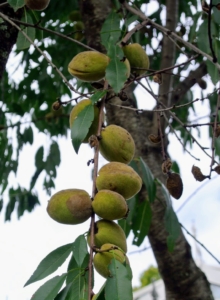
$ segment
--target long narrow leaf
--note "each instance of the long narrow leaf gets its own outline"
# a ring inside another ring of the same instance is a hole
[[[106,282],[105,291],[105,299],[108,300],[132,300],[133,298],[132,291],[132,287],[130,278],[130,274],[128,274],[127,268],[120,262],[114,258],[113,258],[109,266],[109,269],[111,273],[112,277],[109,277]]]
[[[42,279],[46,277],[56,271],[65,261],[73,249],[73,244],[67,244],[56,249],[46,256],[41,262],[36,269],[33,274],[25,284],[24,286],[26,286],[32,283]]]
[[[23,35],[25,34],[21,33],[24,32],[33,42],[35,38],[35,32],[36,32],[35,28],[31,27],[24,27],[22,30],[22,32],[20,31],[19,31],[16,44],[18,50],[22,50],[30,47],[30,41]],[[24,10],[24,15],[23,13],[22,21],[31,24],[33,24],[33,22],[32,18],[26,10]],[[19,3],[18,4],[19,6]]]
[[[7,0],[7,1],[9,4],[14,10],[15,11],[16,11],[20,8],[24,6],[25,4],[24,0]]]
[[[148,200],[147,199],[137,205],[136,206],[136,213],[133,217],[132,222],[132,227],[134,235],[133,244],[139,246],[141,245],[148,233],[150,227],[152,216],[152,214],[150,204]]]
[[[167,242],[168,250],[171,252],[173,252],[175,245],[175,243],[180,234],[181,230],[177,217],[172,207],[168,208],[167,207],[165,214],[165,225],[166,229],[169,234],[167,238]]]
[[[90,97],[91,103],[94,104],[100,100],[107,92],[106,90],[102,91],[98,91]]]
[[[145,187],[147,191],[150,203],[151,203],[155,200],[156,192],[156,185],[154,177],[149,168],[142,158],[140,156],[140,162],[142,173],[142,177]]]
[[[84,235],[80,235],[75,241],[73,244],[73,247],[74,257],[79,267],[81,267],[85,258],[88,253],[87,243]]]
[[[171,199],[169,194],[165,186],[157,179],[157,183],[161,186],[162,190],[166,203],[166,208],[164,220],[165,222],[165,227],[169,235],[168,234],[167,241],[167,246],[169,251],[171,252],[174,250],[175,244],[176,241],[180,234],[181,230],[177,217],[174,211],[173,211]]]
[[[117,93],[122,89],[127,78],[126,74],[128,71],[124,62],[120,61],[120,56],[123,57],[123,53],[119,53],[122,51],[119,46],[115,45],[110,38],[110,42],[108,51],[108,55],[110,58],[110,62],[107,68],[106,69],[106,79],[109,83],[115,92],[116,93]]]
[[[66,274],[64,274],[60,276],[57,276],[49,280],[38,289],[34,294],[31,299],[32,300],[50,300],[54,299],[57,294],[62,286],[66,278]]]
[[[76,119],[74,121],[71,130],[71,134],[72,142],[75,152],[78,153],[79,148],[82,142],[86,136],[88,132],[94,118],[94,109],[93,105],[87,105],[78,115]]]

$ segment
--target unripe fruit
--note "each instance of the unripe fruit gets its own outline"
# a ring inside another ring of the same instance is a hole
[[[93,263],[96,270],[99,274],[106,278],[109,277],[111,277],[111,274],[108,268],[108,267],[110,264],[112,259],[114,258],[122,263],[124,263],[126,260],[126,256],[122,250],[120,249],[114,249],[115,245],[109,243],[105,243],[101,248],[101,250],[108,250],[110,251],[101,252],[97,252],[94,257]]]
[[[84,29],[84,23],[81,21],[77,21],[73,28],[74,32],[75,31],[74,35],[74,39],[79,40],[77,41],[81,41],[83,39],[84,35],[83,31]]]
[[[123,47],[122,48],[123,51],[126,58],[129,60],[131,68],[131,72],[136,76],[138,76],[144,74],[149,67],[149,59],[145,51],[141,46],[140,44],[136,43],[132,44],[130,44]],[[138,68],[143,68],[141,69],[136,69]]]
[[[68,66],[68,70],[70,74],[83,81],[91,82],[98,81],[104,78],[105,76],[105,70],[109,63],[109,57],[102,53],[94,51],[85,51],[76,55],[71,61]]]
[[[74,121],[77,117],[78,115],[86,106],[91,105],[91,100],[89,99],[84,99],[74,106],[70,114],[69,122],[70,124],[70,129],[73,125]],[[99,110],[97,106],[95,104],[94,106],[94,119],[90,127],[87,135],[83,141],[83,143],[88,143],[88,140],[90,136],[97,133],[99,120]]]
[[[76,10],[72,10],[74,11],[71,11],[69,15],[69,19],[74,22],[77,21],[82,21],[82,17],[80,11]]]
[[[119,126],[113,125],[109,125],[101,131],[101,139],[99,144],[100,146],[100,152],[105,159],[109,161],[114,161],[123,163],[127,164],[133,159],[135,151],[135,144],[133,139],[129,132],[123,128]]]
[[[128,207],[125,199],[119,194],[115,192],[108,190],[100,190],[95,196],[93,201],[92,202],[92,206],[95,213],[100,217],[107,220],[117,220],[126,217],[126,216],[128,212]]]
[[[95,224],[95,228],[94,245],[98,248],[100,248],[103,244],[110,243],[115,245],[122,249],[125,252],[127,252],[126,236],[122,228],[117,224],[115,222],[102,219],[102,220],[97,221]],[[88,243],[90,246],[90,233],[89,231],[87,238]]]
[[[129,166],[125,164],[118,162],[110,162],[102,167],[99,171],[98,176],[96,180],[96,186],[98,190],[99,191],[105,189],[114,191],[120,194],[126,199],[128,199],[132,197],[140,191],[142,184],[142,180],[140,176]]]
[[[51,218],[60,223],[65,224],[78,224],[82,223],[87,220],[91,216],[92,212],[92,202],[89,195],[85,190],[77,189],[65,189],[67,190],[62,190],[53,195],[49,201],[47,207],[47,211]]]
[[[42,11],[42,10],[46,9],[49,4],[50,0],[25,0],[25,4],[29,9],[33,10]]]

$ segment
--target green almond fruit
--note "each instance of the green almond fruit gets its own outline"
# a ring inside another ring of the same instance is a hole
[[[82,223],[91,217],[92,213],[92,203],[91,199],[89,195],[85,190],[77,189],[65,189],[67,190],[62,190],[58,192],[52,196],[48,203],[47,210],[48,213],[51,218],[56,221],[63,224],[68,224],[73,225]]]
[[[126,58],[128,59],[130,63],[132,75],[139,76],[145,73],[150,66],[149,58],[145,51],[141,46],[141,45],[137,43],[133,43],[122,47],[122,49]],[[143,69],[138,69],[138,68],[142,68]]]
[[[99,144],[100,146],[100,152],[105,159],[109,161],[114,161],[123,163],[128,164],[133,159],[135,152],[135,144],[133,139],[129,132],[125,129],[119,126],[115,125],[109,125],[101,131],[101,139]]]
[[[98,176],[96,180],[96,186],[98,191],[105,189],[114,191],[122,195],[125,199],[129,199],[131,198],[139,192],[142,186],[142,180],[140,176],[129,166],[125,164],[118,162],[110,162],[102,167],[98,172]]]
[[[109,57],[102,53],[95,51],[83,51],[85,52],[81,52],[74,57],[71,61],[68,66],[68,70],[70,74],[83,81],[90,82],[92,82],[99,81],[105,77],[105,70],[109,63]]]
[[[70,130],[73,125],[74,122],[78,115],[84,108],[92,103],[90,99],[84,99],[82,100],[76,104],[71,111],[69,119],[70,128]],[[99,121],[99,110],[97,106],[95,104],[94,107],[94,119],[89,129],[88,133],[83,141],[83,143],[88,143],[88,140],[91,135],[95,135],[97,133]]]
[[[111,263],[112,259],[114,258],[122,263],[129,262],[127,261],[125,253],[119,248],[115,249],[113,249],[117,247],[113,244],[107,243],[103,245],[102,246],[100,250],[107,250],[104,252],[97,252],[94,257],[93,263],[96,270],[99,274],[105,278],[110,277],[111,277],[111,274],[108,268],[108,267]]]
[[[125,234],[123,230],[119,225],[112,221],[101,219],[95,223],[95,228],[94,245],[92,246],[95,246],[100,249],[103,244],[110,243],[115,245],[122,249],[125,252],[127,252],[127,247],[126,238]],[[90,232],[89,232],[87,237],[87,241],[90,246]]]
[[[107,190],[100,190],[95,196],[93,201],[92,202],[93,211],[100,217],[107,220],[117,220],[126,217],[128,212],[128,206],[124,197],[117,193],[113,191]]]

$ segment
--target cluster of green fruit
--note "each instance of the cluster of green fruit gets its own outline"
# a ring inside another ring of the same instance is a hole
[[[98,273],[105,277],[109,276],[108,266],[113,255],[120,261],[128,260],[125,255],[127,250],[126,239],[124,232],[114,221],[126,217],[128,213],[128,207],[126,201],[138,193],[142,185],[142,181],[140,177],[131,167],[127,165],[133,158],[135,151],[135,145],[132,137],[126,130],[119,126],[114,125],[110,125],[102,129],[100,143],[100,152],[109,162],[100,169],[96,181],[97,192],[92,202],[89,195],[86,191],[77,189],[71,189],[63,190],[53,195],[48,204],[47,210],[49,215],[58,222],[65,224],[79,224],[85,221],[91,217],[93,212],[102,219],[95,223],[95,230],[94,243],[97,248],[100,248],[95,255],[94,260],[94,265]],[[79,113],[84,107],[90,103],[90,99],[84,99],[75,106],[70,115],[70,127]],[[98,128],[93,124],[98,121],[94,119],[89,135],[94,134]],[[90,232],[88,235],[88,242],[90,245]],[[93,110],[99,110],[95,105]]]
[[[127,201],[140,191],[142,184],[142,180],[138,174],[128,165],[134,157],[135,151],[135,144],[133,139],[129,132],[120,126],[110,125],[101,130],[100,136],[98,140],[100,153],[109,162],[100,169],[96,181],[96,186],[97,192],[92,200],[86,190],[74,189],[63,190],[53,195],[48,203],[47,211],[51,218],[60,223],[65,224],[79,224],[89,219],[94,213],[101,219],[95,222],[94,235],[94,241],[91,241],[90,231],[88,234],[87,241],[90,246],[95,246],[94,266],[98,273],[106,278],[111,275],[108,266],[113,257],[121,262],[128,262],[126,255],[127,250],[126,237],[124,232],[120,226],[113,221],[124,218],[129,214]],[[69,72],[80,80],[87,81],[99,81],[105,77],[105,71],[110,61],[109,57],[101,53],[94,51],[86,51],[80,53],[73,58],[68,67]],[[136,76],[143,74],[149,67],[149,61],[145,52],[138,43],[123,47],[126,58],[124,62],[127,70],[127,77],[129,77],[131,71]],[[91,105],[91,99],[83,99],[73,108],[70,114],[70,127],[71,129],[78,115],[87,105]],[[98,106],[94,105],[94,119],[90,127],[87,135],[83,142],[88,143],[90,137],[97,134],[99,123],[99,110]]]
[[[85,51],[76,55],[71,61],[68,66],[68,70],[70,74],[83,81],[90,82],[94,82],[99,81],[105,77],[106,69],[111,59],[106,55],[102,53],[94,51]],[[127,70],[126,72],[126,76],[129,77],[131,72],[133,75],[138,76],[144,74],[149,67],[149,59],[146,53],[139,43],[133,43],[135,44],[130,44],[122,47],[122,49],[126,58],[124,61]]]

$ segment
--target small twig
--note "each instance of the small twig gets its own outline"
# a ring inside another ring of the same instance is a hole
[[[184,127],[193,127],[194,128],[202,126],[214,126],[214,122],[209,122],[205,123],[202,123],[198,124],[200,123],[194,124],[196,123],[192,124],[184,124]],[[219,120],[217,123],[218,125],[220,122]],[[202,118],[206,118],[208,117],[204,117]]]
[[[80,94],[77,90],[76,91],[72,85],[71,85],[63,74],[52,62],[47,56],[29,37],[22,29],[5,15],[4,14],[0,12],[0,17],[1,17],[6,21],[16,28],[17,28],[17,30],[21,32],[24,36],[35,48],[45,59],[52,68],[56,70],[56,71],[60,76],[63,80],[66,85],[74,92]]]
[[[142,249],[134,251],[127,253],[130,255],[143,252],[148,250],[153,248],[150,246],[146,247],[145,247]]]
[[[213,6],[212,1],[213,0],[210,0],[210,3],[208,11],[208,34],[210,49],[212,53],[213,58],[213,62],[215,63],[217,62],[217,58],[214,51],[212,41],[211,26],[211,14]]]
[[[212,157],[206,150],[205,152],[205,147],[202,147],[200,143],[196,140],[189,130],[184,126],[184,122],[183,124],[182,122],[173,112],[169,111],[168,111],[171,116],[182,126],[192,139],[199,147],[208,157],[212,158]],[[164,108],[166,106],[161,102],[161,104]],[[217,163],[216,160],[215,162]]]
[[[191,236],[200,246],[206,250],[206,252],[208,252],[218,263],[219,264],[220,264],[220,260],[219,260],[205,247],[202,243],[198,241],[198,239],[194,236],[180,223],[179,223],[181,227],[185,230],[187,234]]]
[[[149,21],[143,21],[142,23],[138,23],[133,29],[126,33],[126,34],[121,41],[121,45],[123,46],[127,44],[127,42],[131,37],[131,36],[142,28],[145,27],[148,22]]]
[[[161,144],[161,148],[163,160],[164,162],[167,158],[167,156],[165,152],[164,139],[164,135],[162,131],[161,121],[161,117],[163,117],[163,115],[161,113],[157,112],[157,116],[158,130],[160,138]]]
[[[88,289],[89,288],[88,300],[90,300],[92,296],[92,285],[93,271],[92,273],[93,266],[93,262],[94,242],[94,238],[95,232],[94,234],[95,220],[95,214],[93,213],[91,217],[90,230],[90,250],[89,269]],[[96,187],[96,180],[98,173],[98,167],[99,147],[99,142],[94,148],[95,152],[93,162],[94,160],[93,179],[92,194],[92,198],[93,200],[97,192]],[[98,127],[97,136],[100,136],[103,120],[103,113],[106,95],[102,98],[101,105],[99,112],[99,123]],[[108,82],[106,81],[105,81],[103,90],[107,90],[108,86]]]
[[[199,57],[199,54],[197,54],[193,56],[186,61],[182,63],[174,65],[174,66],[169,67],[162,69],[158,71],[155,71],[149,74],[147,74],[147,77],[162,73],[164,73],[170,70],[172,70],[179,67],[184,66],[193,60],[194,60]],[[136,78],[136,80],[140,78],[146,77],[146,74],[145,76],[141,76]],[[174,75],[178,75],[176,74],[171,74]]]
[[[201,161],[199,160],[201,159],[197,158],[190,153],[186,148],[181,140],[178,136],[175,130],[169,122],[167,117],[165,113],[164,116],[164,117],[167,122],[167,123],[171,130],[173,132],[177,139],[180,143],[185,151],[192,157],[198,161]]]
[[[36,28],[43,31],[51,33],[60,37],[66,39],[79,45],[89,50],[97,51],[97,50],[92,48],[89,46],[84,44],[79,41],[69,37],[69,36],[63,34],[44,27],[40,26],[37,24],[32,24],[24,22],[21,21],[13,18],[9,18],[14,22],[23,25],[27,27],[31,27]]]
[[[3,2],[5,3],[1,3],[0,6],[1,7],[8,5],[10,4],[7,2]]]

